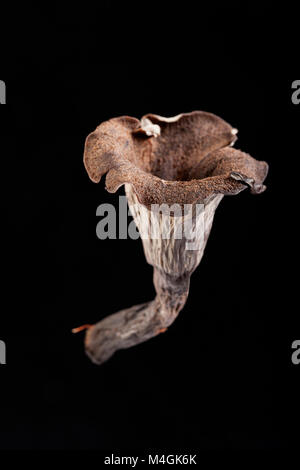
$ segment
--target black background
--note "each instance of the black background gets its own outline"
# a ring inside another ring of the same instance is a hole
[[[1,78],[7,85],[7,106],[1,106],[1,150],[2,280],[0,337],[7,345],[7,366],[0,366],[0,449],[82,449],[111,451],[126,455],[131,448],[148,454],[152,449],[184,451],[191,449],[271,449],[297,446],[299,411],[298,367],[291,364],[291,343],[300,336],[297,306],[292,305],[293,292],[297,292],[297,265],[292,240],[297,224],[290,207],[296,196],[294,166],[297,152],[296,137],[300,108],[291,103],[291,83],[298,75],[283,80],[278,72],[284,68],[274,34],[271,3],[233,2],[222,6],[186,1],[182,2],[106,2],[41,6],[31,3],[4,14],[2,21],[8,27],[1,30]],[[102,121],[118,115],[141,116],[149,112],[169,116],[197,109],[214,112],[239,129],[237,147],[270,164],[266,193],[253,197],[247,190],[235,197],[225,197],[218,209],[203,261],[192,277],[188,302],[174,324],[165,334],[129,350],[121,351],[101,367],[94,366],[84,354],[82,334],[73,335],[70,329],[84,323],[94,323],[109,314],[153,298],[152,269],[145,261],[141,241],[96,239],[96,207],[103,202],[118,204],[118,194],[105,193],[103,180],[97,186],[89,180],[82,162],[84,139]]]

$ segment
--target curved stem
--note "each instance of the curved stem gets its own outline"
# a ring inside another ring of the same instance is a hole
[[[194,217],[194,206],[189,214],[181,217],[171,217],[158,212],[154,212],[139,203],[131,187],[126,184],[126,192],[130,208],[141,236],[147,261],[154,267],[153,281],[157,295],[154,300],[122,310],[107,317],[89,328],[86,333],[85,340],[86,353],[94,363],[101,364],[111,357],[116,350],[128,348],[152,338],[168,328],[173,322],[185,304],[189,292],[190,276],[201,260],[211,227],[215,210],[223,196],[218,195],[203,205],[201,214]],[[191,239],[186,232],[181,238],[177,238],[178,229],[182,227],[187,217],[191,217],[190,232],[194,234],[193,249],[187,249],[187,241]],[[204,223],[201,230],[197,229],[197,219],[202,215]]]
[[[157,292],[156,298],[152,301],[125,309],[118,312],[107,317],[87,330],[85,340],[86,353],[94,363],[101,364],[111,357],[116,350],[128,348],[145,341],[159,334],[167,329],[173,322],[184,305],[188,295],[189,285],[189,277],[172,278],[168,275],[154,268],[154,282]]]

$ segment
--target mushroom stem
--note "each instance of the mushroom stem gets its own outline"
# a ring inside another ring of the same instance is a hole
[[[131,307],[109,316],[92,326],[86,331],[85,342],[86,353],[94,363],[101,364],[111,357],[115,351],[133,346],[149,339],[166,330],[173,322],[183,307],[188,297],[190,278],[192,273],[200,263],[211,228],[215,211],[223,196],[219,194],[211,197],[202,204],[199,211],[195,204],[190,205],[188,212],[178,216],[152,210],[139,203],[136,195],[131,185],[126,184],[126,194],[131,211],[142,238],[145,255],[147,262],[154,267],[153,281],[156,292],[156,298],[152,301]],[[198,224],[201,218],[202,223]]]

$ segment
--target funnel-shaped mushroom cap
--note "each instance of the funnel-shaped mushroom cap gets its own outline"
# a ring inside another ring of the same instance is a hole
[[[140,120],[126,116],[111,119],[98,126],[95,131],[88,136],[85,144],[84,163],[87,171],[92,181],[99,182],[102,176],[107,173],[106,180],[106,187],[109,192],[114,192],[125,183],[131,184],[140,202],[149,208],[153,204],[183,204],[203,202],[215,194],[237,194],[250,185],[252,193],[259,193],[265,190],[263,183],[268,171],[268,163],[257,161],[249,155],[231,147],[236,140],[237,130],[220,118],[210,113],[198,111],[169,118],[148,114]]]

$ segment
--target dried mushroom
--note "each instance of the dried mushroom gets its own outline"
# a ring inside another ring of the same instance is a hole
[[[172,323],[184,305],[188,296],[190,276],[201,260],[211,228],[215,211],[224,195],[235,195],[249,187],[254,195],[267,189],[263,184],[269,168],[266,162],[260,162],[245,153],[233,148],[236,138],[237,131],[219,117],[207,112],[197,111],[169,118],[148,114],[140,120],[126,116],[111,119],[101,124],[86,139],[84,158],[85,167],[91,180],[98,183],[106,173],[106,190],[114,193],[124,183],[128,202],[141,237],[147,262],[154,267],[154,284],[157,295],[154,300],[128,308],[109,316],[87,329],[85,340],[86,352],[93,362],[101,364],[117,350],[127,348],[144,341],[166,330]],[[175,205],[183,210],[177,213],[164,210]],[[200,230],[198,222],[200,218],[203,222]]]

